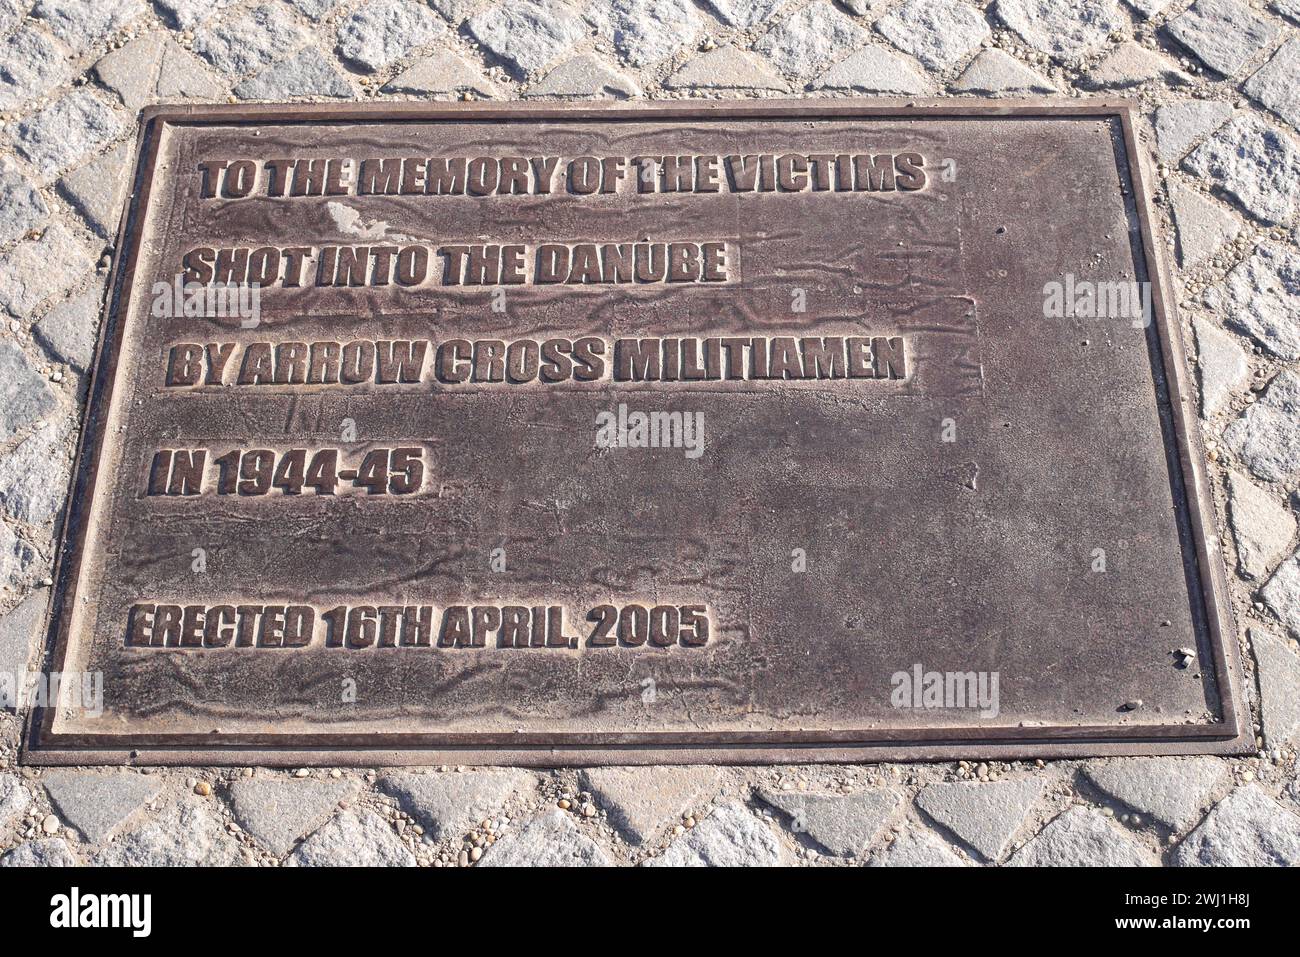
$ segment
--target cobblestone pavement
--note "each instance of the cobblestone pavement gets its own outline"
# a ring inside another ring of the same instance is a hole
[[[1140,103],[1161,229],[1175,273],[1184,334],[1197,383],[1260,751],[1245,758],[1147,758],[1017,763],[556,771],[433,769],[389,772],[243,769],[37,770],[15,766],[20,719],[0,711],[0,866],[60,863],[494,865],[521,863],[816,864],[1292,864],[1300,862],[1300,791],[1295,748],[1300,721],[1300,560],[1296,532],[1300,474],[1300,188],[1300,0],[968,0],[609,0],[509,0],[0,0],[0,657],[0,673],[26,667],[49,593],[52,556],[140,106],[166,101],[760,97],[894,94],[967,96],[1125,94]]]

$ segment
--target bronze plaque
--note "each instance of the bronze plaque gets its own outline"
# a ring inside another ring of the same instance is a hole
[[[103,680],[100,707],[45,707],[30,719],[27,758],[45,762],[526,763],[722,762],[1233,751],[1246,745],[1231,621],[1178,333],[1161,286],[1128,106],[804,101],[623,106],[199,107],[147,111],[59,574],[47,669]]]

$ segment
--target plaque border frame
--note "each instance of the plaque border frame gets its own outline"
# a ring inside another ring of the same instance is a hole
[[[1231,600],[1186,361],[1167,262],[1158,248],[1143,155],[1136,138],[1135,105],[1129,99],[1096,97],[1058,101],[1034,98],[1005,100],[833,98],[561,104],[548,102],[151,105],[141,111],[132,188],[118,229],[114,268],[106,297],[66,513],[58,548],[39,661],[45,674],[57,670],[67,656],[69,588],[78,578],[86,541],[89,502],[93,499],[121,340],[113,316],[133,280],[164,125],[418,121],[489,119],[509,121],[638,119],[642,120],[791,119],[1000,117],[1099,118],[1120,121],[1124,151],[1116,166],[1131,182],[1145,276],[1151,283],[1153,309],[1187,510],[1222,720],[1200,724],[923,728],[795,732],[461,733],[438,735],[405,733],[60,735],[53,732],[53,711],[37,706],[28,713],[18,761],[28,765],[265,766],[371,767],[413,765],[504,765],[544,767],[665,764],[745,764],[1051,758],[1154,754],[1245,754],[1254,750]]]

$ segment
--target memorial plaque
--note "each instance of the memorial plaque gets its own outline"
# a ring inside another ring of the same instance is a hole
[[[182,107],[147,110],[59,569],[45,668],[103,684],[98,706],[47,705],[30,718],[25,757],[36,762],[379,764],[731,762],[1235,751],[1249,746],[1232,624],[1179,333],[1163,293],[1128,107],[1098,100],[1065,105],[803,101],[622,106]]]

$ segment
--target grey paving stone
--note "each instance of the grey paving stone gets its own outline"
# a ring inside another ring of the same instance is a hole
[[[31,525],[43,525],[53,520],[62,509],[67,493],[72,464],[66,446],[70,425],[65,422],[52,422],[25,437],[0,460],[0,506],[9,517]]]
[[[1288,121],[1293,127],[1300,126],[1300,39],[1291,39],[1282,45],[1267,63],[1252,75],[1242,87],[1243,91],[1262,105]]]
[[[1207,304],[1221,313],[1227,325],[1252,337],[1274,355],[1291,360],[1300,358],[1300,255],[1281,243],[1265,242],[1257,246],[1250,255],[1232,269],[1220,284],[1208,290],[1205,299]]]
[[[0,0],[0,34],[5,34],[14,28],[22,19],[28,6],[27,0],[22,0],[21,5],[19,0]]]
[[[1230,425],[1224,434],[1225,442],[1255,474],[1266,480],[1288,482],[1300,475],[1300,431],[1294,427],[1300,419],[1300,374],[1287,369],[1276,376],[1261,399],[1246,409],[1239,418]]]
[[[834,61],[867,42],[868,34],[825,0],[817,0],[781,23],[756,42],[755,49],[766,57],[780,72],[805,79],[820,73]]]
[[[597,56],[589,53],[580,55],[559,65],[548,73],[524,94],[528,97],[541,97],[559,99],[578,99],[595,97],[614,99],[623,99],[641,96],[643,91],[634,78],[613,68]]]
[[[867,866],[872,867],[961,867],[967,865],[947,844],[931,832],[915,828],[903,832],[890,844],[872,855]]]
[[[0,868],[21,867],[73,867],[80,863],[65,841],[58,838],[51,838],[25,842],[0,858]]]
[[[1198,0],[1187,11],[1170,21],[1167,27],[1169,34],[1216,72],[1229,76],[1238,72],[1251,57],[1269,45],[1277,35],[1277,27],[1254,13],[1247,4],[1238,0]]]
[[[34,370],[22,350],[12,341],[0,341],[0,442],[6,442],[19,432],[25,430],[50,414],[58,407],[57,399],[45,379]]]
[[[411,0],[373,0],[354,11],[343,23],[338,34],[338,53],[347,61],[362,70],[372,72],[380,70],[404,56],[413,49],[431,44],[446,34],[445,26],[429,7]]]
[[[639,844],[661,833],[688,813],[705,809],[720,783],[717,769],[706,767],[609,767],[584,770],[580,774],[580,786],[591,793],[596,803],[607,811],[611,822],[631,841]]]
[[[0,244],[7,243],[24,235],[48,217],[49,209],[36,188],[8,157],[0,157]]]
[[[1272,10],[1296,23],[1300,23],[1300,0],[1275,0],[1270,6]]]
[[[1211,288],[1205,295],[1206,304],[1224,311],[1229,324],[1252,336],[1272,353],[1286,359],[1300,358],[1300,320],[1293,314],[1300,302],[1300,256],[1280,243],[1264,242],[1255,247],[1249,256],[1237,264],[1220,285]]]
[[[536,787],[536,778],[527,772],[511,769],[486,769],[463,773],[402,773],[386,775],[378,781],[380,791],[397,799],[402,810],[413,817],[436,840],[461,836],[486,817],[499,810],[513,798],[531,795]]]
[[[429,0],[431,6],[447,19],[454,24],[462,22],[476,7],[481,5],[480,0]]]
[[[69,771],[56,770],[46,773],[41,780],[52,804],[64,821],[71,825],[89,842],[96,845],[107,841],[131,815],[158,795],[162,782],[158,776],[127,772]]]
[[[1174,221],[1177,227],[1179,264],[1188,269],[1193,269],[1201,265],[1217,252],[1223,245],[1232,241],[1240,230],[1240,221],[1231,211],[1196,190],[1180,185],[1174,185],[1170,192]]]
[[[457,54],[445,51],[417,63],[397,76],[383,87],[382,93],[405,93],[421,95],[447,95],[468,92],[484,98],[491,98],[497,96],[497,89],[478,68]]]
[[[222,18],[195,33],[193,49],[219,70],[230,75],[246,75],[262,70],[305,42],[308,36],[282,4],[265,3],[232,22]]]
[[[528,821],[520,830],[506,833],[487,849],[477,866],[483,867],[597,867],[610,866],[611,862],[601,847],[580,831],[571,814],[558,810]]]
[[[25,25],[0,41],[0,109],[10,109],[56,88],[71,74],[71,66],[68,60],[69,52],[60,44],[32,25]]]
[[[787,91],[790,85],[770,69],[766,62],[751,53],[726,45],[704,53],[688,61],[664,81],[664,86],[670,89],[694,89],[718,91],[753,90],[768,90]]]
[[[512,4],[494,6],[468,19],[465,25],[469,33],[482,47],[505,63],[516,76],[526,77],[536,74],[571,51],[574,45],[584,38],[586,32],[582,20],[558,0],[520,0]]]
[[[707,6],[722,22],[730,26],[742,29],[758,26],[772,18],[787,2],[787,0],[706,0]]]
[[[345,810],[313,834],[296,849],[286,862],[286,866],[299,867],[413,867],[416,863],[414,856],[384,819],[371,810],[363,809],[357,811]]]
[[[13,532],[8,525],[0,524],[0,592],[6,589],[14,589],[28,582],[32,576],[33,568],[39,556],[35,548]]]
[[[1300,549],[1297,552],[1282,562],[1272,576],[1260,591],[1261,598],[1278,617],[1281,622],[1292,635],[1300,639]]]
[[[1262,579],[1283,555],[1296,530],[1296,519],[1283,500],[1259,487],[1239,473],[1230,472],[1228,476],[1229,513],[1240,565],[1243,572],[1252,579]]]
[[[1279,565],[1277,570],[1260,591],[1260,596],[1291,634],[1300,639],[1300,551],[1297,552]]]
[[[1180,69],[1175,61],[1156,50],[1151,49],[1133,41],[1127,41],[1115,47],[1080,81],[1080,85],[1090,89],[1128,89],[1153,83],[1160,83],[1166,86],[1175,86],[1189,84],[1192,78]]]
[[[1169,4],[1171,0],[1125,0],[1126,4],[1145,18],[1148,18],[1163,11]]]
[[[1157,156],[1162,162],[1173,163],[1181,160],[1192,147],[1204,136],[1223,124],[1232,113],[1231,104],[1222,101],[1206,100],[1188,100],[1162,106],[1156,111],[1155,124],[1157,143]]]
[[[1213,809],[1202,824],[1185,839],[1175,852],[1174,861],[1178,866],[1239,866],[1243,867],[1294,866],[1300,863],[1300,818],[1270,798],[1253,783],[1234,791]]]
[[[103,290],[98,282],[51,309],[33,328],[33,336],[53,359],[69,366],[79,373],[86,371],[93,356]]]
[[[1002,857],[1010,841],[1042,794],[1043,784],[1033,778],[983,782],[946,782],[929,785],[917,794],[916,805],[935,821],[988,860],[996,862]]]
[[[1017,851],[1008,862],[1009,866],[1047,867],[1052,866],[1106,867],[1136,867],[1155,866],[1157,862],[1151,852],[1111,822],[1100,812],[1092,808],[1075,806],[1055,818],[1034,838]]]
[[[55,362],[66,365],[79,376],[86,372],[95,356],[95,341],[99,328],[100,303],[104,295],[103,282],[92,282],[90,286],[49,310],[31,329],[32,336]]]
[[[1048,79],[1001,50],[990,48],[978,53],[953,84],[952,89],[959,92],[1002,95],[1059,92],[1056,86]]]
[[[21,242],[0,259],[0,307],[19,318],[27,318],[42,302],[62,296],[94,266],[94,252],[88,245],[57,221],[49,226],[38,239]],[[9,435],[0,424],[0,442]],[[0,410],[0,423],[6,419]]]
[[[14,141],[15,149],[36,168],[43,181],[48,181],[87,158],[89,154],[116,137],[122,130],[121,118],[117,112],[88,90],[80,89],[67,94],[35,115],[18,122]]]
[[[992,12],[1025,44],[1058,60],[1069,62],[1088,56],[1100,49],[1112,33],[1122,30],[1129,21],[1112,0],[996,0]]]
[[[885,789],[865,790],[846,795],[762,789],[759,794],[762,800],[787,815],[790,831],[805,834],[830,853],[843,857],[856,856],[876,841],[887,821],[897,809],[901,800],[897,792]]]
[[[285,0],[290,6],[309,19],[317,20],[336,6],[340,0]]]
[[[0,680],[8,675],[9,684],[0,686],[0,709],[15,711],[17,706],[16,693],[32,661],[32,655],[44,634],[44,617],[47,606],[48,592],[38,591],[29,595],[15,607],[0,617]]]
[[[166,103],[188,100],[215,100],[224,97],[225,86],[213,78],[198,58],[169,39],[163,46],[162,54],[157,73],[153,78],[152,87],[148,92],[149,102]]]
[[[852,53],[832,66],[810,84],[811,89],[861,93],[929,94],[936,90],[933,81],[910,60],[875,45],[869,45]]]
[[[37,0],[31,15],[45,22],[51,31],[71,48],[79,51],[114,33],[145,12],[145,5],[139,0]]]
[[[97,158],[62,177],[57,184],[60,194],[82,216],[97,235],[107,239],[114,238],[124,208],[132,157],[132,148],[124,142]]]
[[[876,28],[897,47],[915,57],[928,67],[935,70],[945,70],[970,56],[992,32],[981,12],[958,0],[907,0],[902,5],[894,8],[876,24]]]
[[[220,11],[234,5],[239,0],[153,0],[162,14],[163,20],[171,26],[181,30],[190,30],[204,22]]]
[[[245,856],[238,842],[227,833],[211,805],[186,797],[144,820],[96,855],[93,862],[99,866],[121,867],[152,866],[232,866],[246,863]]]
[[[97,61],[92,71],[101,84],[118,94],[128,109],[137,110],[149,101],[150,88],[160,62],[164,44],[169,38],[164,32],[156,32],[139,37],[112,51]]]
[[[94,73],[101,83],[118,94],[127,108],[133,112],[153,103],[181,101],[187,99],[214,100],[224,93],[224,88],[212,78],[198,59],[180,47],[164,32],[155,32],[138,38],[109,53],[95,64]]]
[[[1091,761],[1084,765],[1084,773],[1093,784],[1111,797],[1141,814],[1145,814],[1173,830],[1183,830],[1196,822],[1216,789],[1228,780],[1227,766],[1216,758],[1143,757]]]
[[[278,857],[283,857],[291,851],[299,839],[321,827],[330,819],[340,802],[358,792],[357,784],[351,780],[313,779],[262,776],[238,779],[231,787],[232,806],[236,822],[256,840]]]
[[[1300,656],[1292,646],[1268,628],[1253,625],[1249,630],[1250,643],[1256,663],[1256,678],[1259,688],[1263,735],[1268,748],[1284,747],[1300,738],[1300,699],[1295,690],[1300,684]]]
[[[250,100],[282,100],[308,96],[350,99],[355,96],[353,88],[342,72],[315,47],[305,47],[296,54],[235,86],[232,93],[239,98]]]
[[[661,856],[644,862],[646,867],[732,867],[779,866],[783,861],[781,846],[773,829],[737,801],[716,805],[709,816],[674,841]]]
[[[31,795],[27,788],[23,785],[16,775],[0,772],[0,829],[6,828],[22,815],[31,804]]]
[[[1296,208],[1296,194],[1290,186],[1300,179],[1300,152],[1286,135],[1252,115],[1244,114],[1235,117],[1211,135],[1182,162],[1187,171],[1209,180],[1211,185],[1230,196],[1255,217],[1269,224],[1283,223],[1291,218]]]
[[[663,61],[700,36],[705,22],[690,0],[597,0],[586,7],[585,18],[604,36],[610,40],[623,58],[634,66],[648,66]]]

